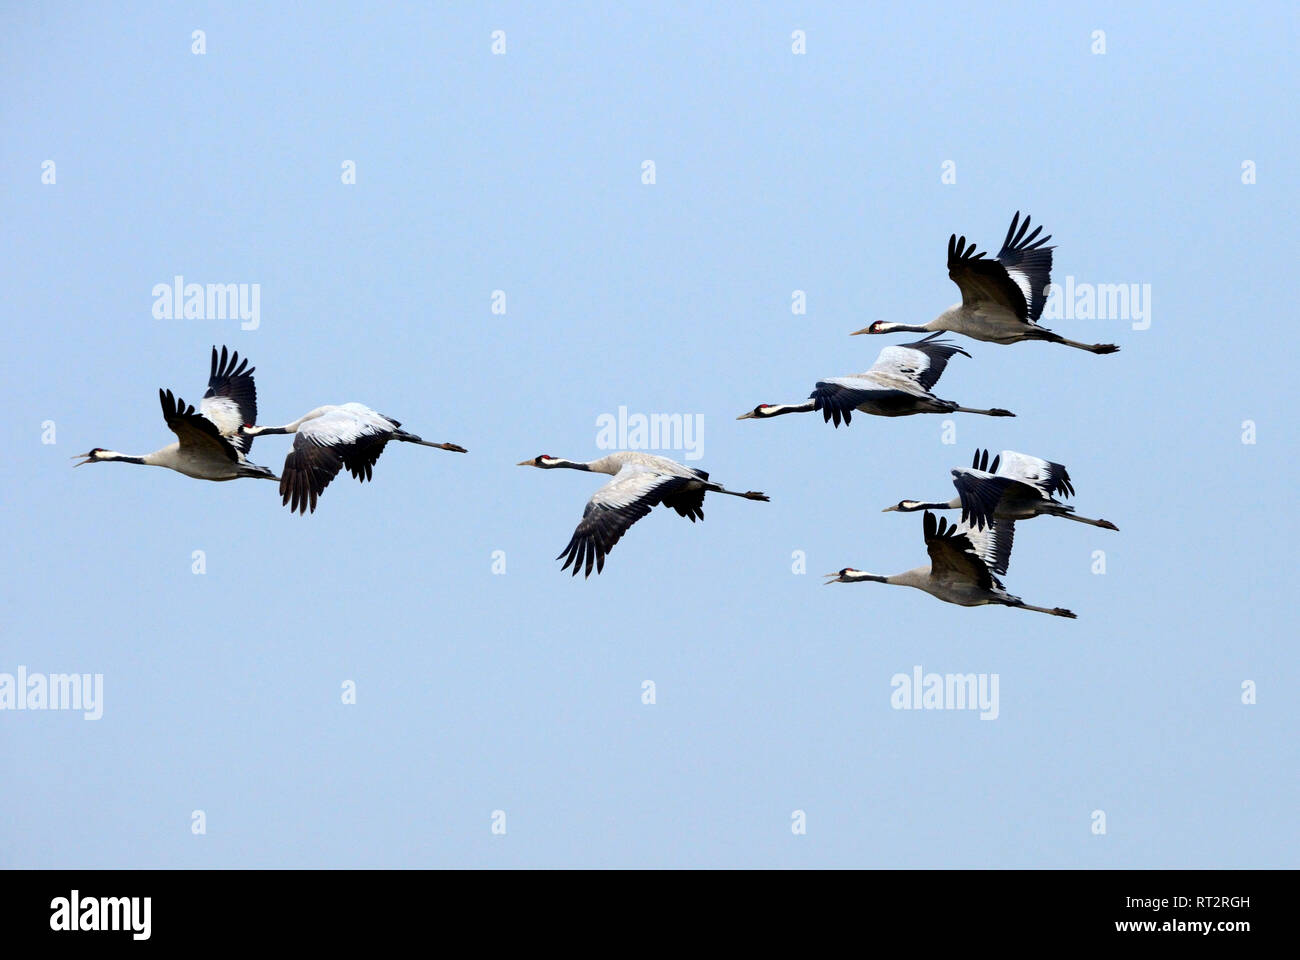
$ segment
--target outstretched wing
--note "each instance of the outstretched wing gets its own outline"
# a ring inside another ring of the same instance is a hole
[[[172,391],[160,389],[159,394],[163,415],[168,426],[178,437],[181,449],[185,451],[205,450],[212,454],[218,454],[236,462],[240,460],[240,453],[227,438],[223,437],[217,425],[205,416],[195,411],[194,407],[173,396]]]
[[[838,427],[842,421],[846,424],[851,423],[852,412],[865,401],[886,399],[894,390],[860,376],[828,378],[817,382],[810,397],[814,402],[814,409],[823,413],[824,419]]]
[[[680,515],[689,519],[693,522],[704,519],[702,507],[707,490],[702,487],[694,489],[681,489],[664,497],[662,501],[663,505],[672,508]]]
[[[337,448],[343,463],[353,477],[362,483],[372,479],[374,465],[391,437],[391,433],[385,433],[362,434],[352,443]]]
[[[1007,574],[1014,538],[1014,521],[999,518],[983,529],[973,529],[964,525],[960,528],[972,545],[975,552],[992,573],[1001,576]]]
[[[199,405],[199,411],[216,424],[222,435],[228,438],[237,449],[246,454],[251,447],[253,437],[240,434],[241,425],[252,425],[257,423],[257,407],[256,390],[253,375],[255,368],[249,367],[247,359],[241,360],[237,352],[229,353],[224,345],[219,355],[215,345],[212,349],[208,387]]]
[[[1043,312],[1052,264],[1052,246],[1045,246],[1051,235],[1034,240],[1042,230],[1041,226],[1028,233],[1031,218],[1026,216],[1022,224],[1018,211],[1012,221],[1001,249],[995,259],[987,260],[984,253],[977,252],[974,242],[967,245],[965,237],[950,236],[947,263],[950,277],[962,292],[964,306],[972,307],[984,302],[996,303],[1010,310],[1023,322],[1037,321]]]
[[[688,484],[696,482],[693,478],[663,474],[636,464],[627,464],[591,497],[567,546],[556,559],[564,558],[563,570],[572,564],[574,577],[585,566],[585,576],[589,577],[594,564],[597,573],[603,571],[604,558],[630,526],[649,513],[653,506],[662,502]]]
[[[391,433],[376,422],[370,422],[347,410],[338,409],[302,424],[296,433],[292,451],[287,455],[281,475],[280,491],[283,504],[289,505],[291,510],[303,513],[315,510],[319,496],[344,466],[359,480],[369,479],[373,465]]]
[[[866,375],[883,382],[905,381],[928,393],[940,378],[951,356],[958,354],[970,356],[964,349],[949,342],[937,339],[941,334],[935,333],[919,341],[884,348]]]
[[[924,515],[924,534],[926,546],[931,559],[931,575],[941,580],[971,582],[985,589],[991,589],[996,583],[986,563],[978,555],[967,533],[945,519],[937,519],[927,510]]]
[[[992,523],[997,509],[1005,493],[1016,482],[1008,478],[996,477],[981,471],[958,468],[952,470],[953,483],[958,493],[962,510],[961,518],[963,523],[974,529],[981,529]]]
[[[1067,498],[1073,495],[1075,491],[1068,473],[1064,465],[1013,451],[1003,451],[996,460],[991,472],[1018,480],[1033,486],[1049,497],[1059,494]]]

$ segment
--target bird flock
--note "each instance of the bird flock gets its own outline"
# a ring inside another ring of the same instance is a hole
[[[876,322],[852,334],[924,333],[922,340],[885,347],[867,372],[818,380],[806,402],[758,405],[736,419],[765,419],[795,413],[818,412],[837,428],[851,424],[854,412],[889,418],[928,413],[1014,417],[1008,409],[967,407],[932,392],[952,357],[972,355],[941,336],[945,332],[1002,345],[1033,339],[1103,354],[1118,352],[1115,344],[1084,344],[1064,337],[1038,324],[1047,299],[1054,246],[1016,212],[997,257],[989,258],[963,237],[950,236],[947,261],[949,276],[961,291],[962,301],[924,325]],[[165,467],[192,478],[216,481],[251,478],[278,480],[282,504],[298,514],[314,512],[325,489],[344,467],[358,482],[370,481],[378,458],[392,440],[466,454],[458,444],[430,442],[403,429],[400,422],[358,402],[319,406],[281,427],[259,425],[254,370],[238,353],[212,347],[208,386],[197,408],[165,389],[158,391],[164,420],[178,441],[146,455],[127,455],[98,447],[78,456],[79,464],[121,462]],[[1002,605],[1074,619],[1075,614],[1065,608],[1034,606],[1009,593],[999,577],[1007,575],[1016,522],[1047,515],[1117,531],[1110,521],[1083,517],[1062,501],[1076,492],[1064,465],[1009,450],[993,456],[977,450],[970,467],[950,471],[957,496],[945,501],[900,500],[884,512],[923,512],[923,537],[931,564],[886,577],[847,567],[827,576],[827,583],[879,582],[914,587],[947,602],[964,606]],[[661,504],[693,522],[703,519],[703,501],[708,492],[767,502],[764,492],[729,490],[704,471],[655,455],[625,451],[584,462],[542,454],[517,464],[542,469],[569,469],[606,475],[611,478],[591,496],[568,543],[557,557],[573,575],[600,573],[611,550],[631,526]],[[255,437],[293,434],[294,440],[279,474],[247,459]],[[960,510],[960,522],[936,517],[935,511]]]

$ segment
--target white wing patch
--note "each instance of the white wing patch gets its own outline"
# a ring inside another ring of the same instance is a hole
[[[1006,575],[1014,539],[1014,522],[1009,520],[994,520],[990,525],[982,529],[976,529],[961,523],[958,528],[968,537],[977,555],[994,574]]]
[[[699,474],[694,470],[666,457],[635,451],[620,451],[609,454],[605,457],[593,462],[592,467],[596,472],[611,472],[615,475],[627,466],[634,465],[663,474],[686,477],[695,477]],[[615,471],[609,469],[617,463],[619,469]]]
[[[670,476],[644,465],[635,463],[626,463],[610,481],[596,491],[589,501],[590,505],[615,509],[627,506],[645,498],[659,486],[669,480]]]
[[[1020,290],[1024,298],[1026,305],[1031,305],[1034,303],[1033,292],[1029,278],[1024,272],[1017,269],[1006,268],[1004,264],[1004,268],[1010,278]]]
[[[297,432],[320,446],[349,445],[364,437],[388,433],[393,430],[391,422],[369,409],[357,404],[347,404],[301,425]],[[361,407],[367,414],[360,414],[354,407]]]
[[[864,376],[893,387],[899,386],[899,380],[907,388],[924,392],[930,392],[920,383],[920,378],[931,366],[930,356],[921,351],[899,346],[890,346],[882,350],[873,366]],[[856,386],[851,383],[845,383],[846,386]],[[863,386],[859,380],[858,389]],[[833,379],[826,382],[838,382]],[[855,378],[844,378],[849,381]]]
[[[199,412],[216,425],[223,435],[230,436],[236,434],[243,425],[238,404],[232,399],[228,397],[209,397],[201,400],[199,406]]]
[[[868,374],[853,376],[829,377],[822,378],[820,382],[830,384],[854,391],[877,391],[881,389],[881,385]]]
[[[997,475],[1034,482],[1046,478],[1050,475],[1051,464],[1046,460],[1012,451],[1002,451],[1000,455],[1000,461]]]

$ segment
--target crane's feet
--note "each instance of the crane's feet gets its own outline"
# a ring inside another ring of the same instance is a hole
[[[1097,354],[1109,354],[1119,352],[1119,346],[1114,344],[1094,344],[1088,349]]]

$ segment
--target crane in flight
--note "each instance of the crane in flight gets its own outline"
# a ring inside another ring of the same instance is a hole
[[[989,259],[964,237],[950,236],[947,261],[949,275],[961,291],[963,302],[946,310],[929,323],[919,325],[877,321],[851,335],[903,332],[956,332],[978,340],[1003,344],[1034,340],[1057,343],[1099,354],[1115,353],[1120,348],[1113,344],[1089,344],[1067,339],[1038,324],[1047,299],[1054,247],[1045,245],[1051,235],[1037,239],[1041,226],[1028,233],[1031,218],[1027,215],[1021,224],[1019,211],[1014,216],[1001,249],[995,259]]]
[[[543,454],[516,465],[546,469],[564,468],[610,475],[611,479],[592,495],[568,544],[556,559],[565,559],[562,570],[571,567],[573,577],[585,566],[584,578],[602,571],[606,556],[631,525],[648,514],[656,504],[669,507],[693,522],[704,519],[702,507],[706,493],[711,492],[767,502],[770,498],[762,493],[732,491],[710,480],[707,472],[680,464],[668,458],[637,452],[616,452],[596,460],[583,463]]]
[[[197,409],[174,396],[171,390],[158,390],[165,424],[177,435],[177,441],[154,452],[140,455],[129,455],[98,447],[76,457],[79,466],[89,463],[120,462],[164,467],[196,479],[223,481],[245,478],[279,479],[270,469],[248,462],[246,456],[253,438],[242,434],[243,424],[255,422],[257,410],[254,370],[223,346],[219,356],[215,345],[212,349],[209,383]]]
[[[945,602],[964,606],[1003,605],[1073,619],[1077,616],[1063,607],[1049,608],[1031,605],[1008,593],[996,574],[1008,568],[1014,530],[1012,521],[996,520],[989,528],[979,531],[938,519],[927,510],[923,520],[924,541],[932,563],[890,576],[882,576],[847,567],[827,576],[826,583],[878,582],[917,588]]]
[[[880,416],[895,417],[926,413],[964,412],[999,417],[1015,416],[1004,408],[982,409],[969,408],[936,396],[930,391],[942,374],[951,356],[958,354],[971,357],[965,350],[939,339],[937,333],[913,343],[885,347],[869,370],[862,374],[828,378],[817,382],[807,402],[792,404],[761,404],[736,419],[765,419],[787,414],[820,411],[827,422],[850,424],[854,411]]]
[[[1070,497],[1075,493],[1069,474],[1064,465],[1005,449],[989,463],[989,450],[977,450],[970,468],[955,468],[951,472],[958,496],[944,502],[905,500],[885,508],[883,512],[962,509],[962,523],[981,529],[996,519],[1024,520],[1043,515],[1055,516],[1115,531],[1119,528],[1108,520],[1093,519],[1077,515],[1074,507],[1060,502],[1055,496]]]
[[[462,453],[468,452],[463,447],[450,443],[434,443],[401,429],[400,422],[383,415],[360,403],[351,402],[340,405],[326,405],[315,408],[296,420],[279,427],[259,426],[252,423],[242,428],[242,434],[249,438],[265,435],[295,434],[292,451],[286,456],[280,479],[282,504],[299,513],[314,512],[321,493],[344,467],[361,483],[372,479],[373,467],[389,441],[393,440]]]

